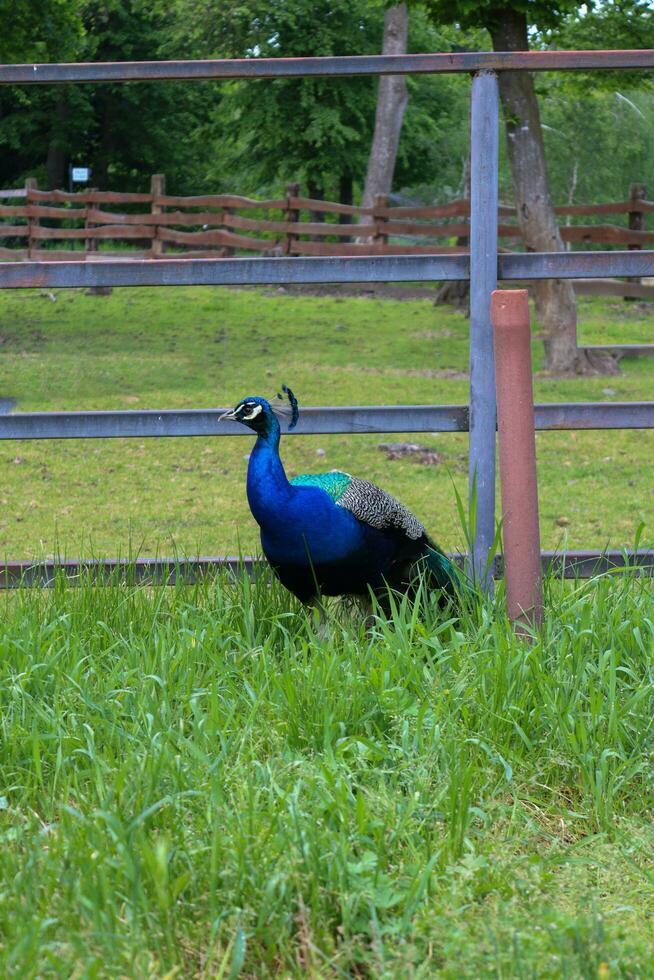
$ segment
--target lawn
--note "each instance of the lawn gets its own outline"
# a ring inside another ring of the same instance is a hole
[[[89,296],[79,291],[4,291],[0,299],[0,398],[14,398],[20,411],[228,406],[247,394],[273,394],[284,381],[296,391],[301,404],[462,403],[467,400],[467,322],[461,314],[426,302],[297,295],[275,290],[209,288],[121,289],[108,296]],[[0,447],[3,477],[0,493],[0,555],[27,559],[52,554],[80,555],[232,553],[257,549],[257,534],[245,501],[245,476],[251,438],[3,443]],[[645,523],[644,545],[651,542],[654,511],[651,476],[654,459],[654,432],[610,432],[596,433],[548,433],[537,436],[543,547],[618,547],[631,545],[639,524]],[[411,506],[445,548],[463,548],[452,483],[466,496],[467,438],[456,434],[408,436],[436,451],[436,465],[424,465],[405,459],[389,460],[377,445],[403,436],[328,436],[285,439],[283,453],[290,473],[342,468],[380,483]],[[555,380],[543,376],[541,344],[534,344],[537,399],[545,401],[650,399],[654,390],[654,359],[622,361],[620,377]],[[583,342],[646,342],[652,340],[653,306],[596,299],[580,302],[580,335]]]
[[[420,617],[405,606],[367,632],[347,610],[332,619],[328,638],[319,639],[313,621],[275,585],[223,578],[199,586],[164,589],[82,587],[4,594],[0,638],[1,766],[0,827],[0,975],[7,978],[376,977],[632,978],[654,976],[654,684],[654,601],[646,579],[605,577],[568,588],[548,581],[545,631],[532,646],[514,637],[501,612],[501,598],[457,622],[442,620],[432,602],[424,602]]]

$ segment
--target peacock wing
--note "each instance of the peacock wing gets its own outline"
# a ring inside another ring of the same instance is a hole
[[[301,475],[291,480],[292,485],[316,486],[322,488],[331,496],[335,504],[348,510],[361,522],[382,530],[393,530],[402,532],[408,539],[417,540],[426,534],[425,528],[410,510],[394,497],[371,482],[351,476],[345,472],[335,471],[329,473],[312,475]]]

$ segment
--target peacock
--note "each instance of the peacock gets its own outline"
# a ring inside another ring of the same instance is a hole
[[[234,420],[250,428],[258,436],[247,469],[247,497],[252,514],[259,526],[263,552],[281,583],[304,604],[320,603],[321,596],[354,596],[368,598],[373,591],[385,607],[390,590],[405,592],[412,589],[421,570],[431,585],[440,591],[441,604],[455,603],[470,589],[458,568],[447,557],[408,508],[375,484],[340,471],[299,475],[288,481],[280,456],[280,418],[289,420],[289,430],[297,424],[299,414],[298,401],[286,385],[273,403],[260,396],[248,396],[219,417],[223,420]]]

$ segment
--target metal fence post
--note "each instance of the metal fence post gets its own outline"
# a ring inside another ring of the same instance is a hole
[[[471,114],[470,318],[470,402],[469,483],[471,532],[474,526],[470,571],[475,581],[487,591],[492,589],[492,570],[487,565],[495,531],[495,452],[496,408],[493,335],[490,313],[491,294],[497,286],[498,164],[499,127],[499,101],[497,77],[494,71],[479,71],[473,76]],[[473,487],[476,487],[476,507],[473,521],[472,507]]]

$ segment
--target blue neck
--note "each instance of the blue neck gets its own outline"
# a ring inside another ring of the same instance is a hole
[[[291,495],[292,489],[284,470],[279,453],[280,429],[277,419],[273,416],[265,434],[259,434],[249,461],[247,479],[247,496],[254,517],[260,525],[264,524],[274,513],[279,504]]]

